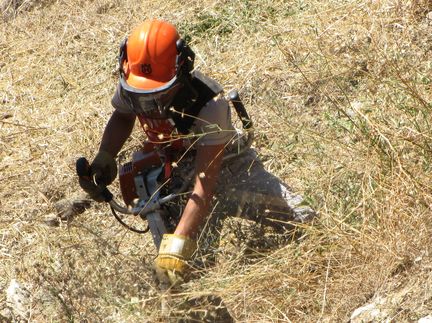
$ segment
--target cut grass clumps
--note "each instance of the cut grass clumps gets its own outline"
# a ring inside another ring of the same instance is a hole
[[[7,21],[14,18],[21,13],[32,10],[35,8],[42,8],[54,2],[53,0],[38,0],[40,1],[32,0],[0,0],[0,11],[2,15],[3,21]]]

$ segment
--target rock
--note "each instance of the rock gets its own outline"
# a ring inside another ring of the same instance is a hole
[[[352,314],[350,320],[350,322],[354,323],[367,322],[371,322],[379,316],[379,309],[376,308],[376,304],[372,303],[371,303],[356,309]]]
[[[70,221],[77,215],[82,213],[91,206],[92,200],[88,199],[77,199],[73,200],[69,199],[64,199],[55,203],[55,207],[57,212],[57,216],[63,221]]]
[[[46,218],[45,218],[43,222],[48,226],[52,227],[56,227],[60,226],[60,221],[59,217],[55,216],[50,216]]]
[[[380,308],[382,304],[383,304],[387,301],[379,297],[377,297],[373,302],[358,308],[352,313],[350,320],[351,323],[362,323],[380,321],[388,315],[388,313]]]
[[[6,291],[6,305],[15,316],[20,316],[25,319],[28,319],[29,314],[30,302],[30,293],[25,287],[20,284],[14,279],[12,279]]]
[[[418,323],[432,323],[432,315],[428,315],[428,316],[422,318],[418,320]]]
[[[11,310],[7,308],[0,310],[0,322],[12,322],[13,314]]]
[[[395,289],[386,292],[385,297],[383,296],[376,295],[368,304],[358,308],[352,313],[350,321],[352,323],[381,322],[393,322],[394,317],[399,313],[404,311],[408,311],[415,314],[419,312],[420,307],[415,304],[424,304],[430,300],[432,294],[428,291],[431,289],[421,287],[416,284],[405,283]],[[428,315],[417,322],[421,323],[432,323],[432,316]]]

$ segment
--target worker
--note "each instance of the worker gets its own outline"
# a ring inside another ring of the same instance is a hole
[[[194,159],[195,171],[193,186],[174,232],[164,235],[155,262],[155,267],[159,278],[175,283],[184,278],[190,268],[188,263],[197,247],[196,240],[208,218],[214,204],[213,197],[218,197],[221,208],[212,215],[220,220],[227,214],[245,216],[259,222],[280,224],[288,219],[301,222],[309,221],[315,214],[311,208],[302,206],[302,197],[292,193],[279,179],[265,171],[253,150],[237,158],[227,166],[223,166],[224,155],[237,133],[232,124],[230,106],[224,96],[222,85],[193,68],[194,55],[192,50],[180,37],[176,27],[167,22],[159,20],[146,20],[135,28],[121,46],[119,58],[120,80],[111,101],[114,110],[105,128],[99,149],[91,165],[91,169],[98,182],[109,186],[117,176],[117,164],[115,158],[131,134],[137,119],[148,137],[146,143],[156,147],[162,147],[171,153],[165,157],[173,162],[186,151],[190,151]],[[96,201],[104,201],[100,190],[81,181],[82,188]]]

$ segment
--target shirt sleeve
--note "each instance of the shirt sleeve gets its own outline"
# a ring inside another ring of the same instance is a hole
[[[229,104],[223,97],[216,97],[209,101],[201,110],[191,129],[191,133],[198,138],[197,145],[219,145],[228,143],[235,135],[236,133],[231,121],[231,113]]]
[[[121,94],[120,88],[120,84],[119,83],[114,94],[111,100],[111,103],[115,110],[122,113],[126,113],[130,114],[134,113],[130,106]]]

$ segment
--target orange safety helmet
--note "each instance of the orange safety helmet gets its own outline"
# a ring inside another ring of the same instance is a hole
[[[180,38],[176,28],[172,25],[166,22],[158,20],[147,20],[135,28],[127,39],[125,48],[127,57],[124,57],[121,68],[123,69],[127,84],[135,88],[146,90],[153,90],[162,87],[171,81],[177,75],[176,66],[177,48],[176,43]]]
[[[119,59],[120,81],[122,93],[127,98],[137,113],[153,114],[157,105],[160,115],[164,113],[170,101],[166,99],[172,93],[171,89],[185,84],[193,68],[195,55],[186,43],[180,37],[176,29],[172,24],[158,20],[146,20],[135,28],[127,39],[121,44]]]

